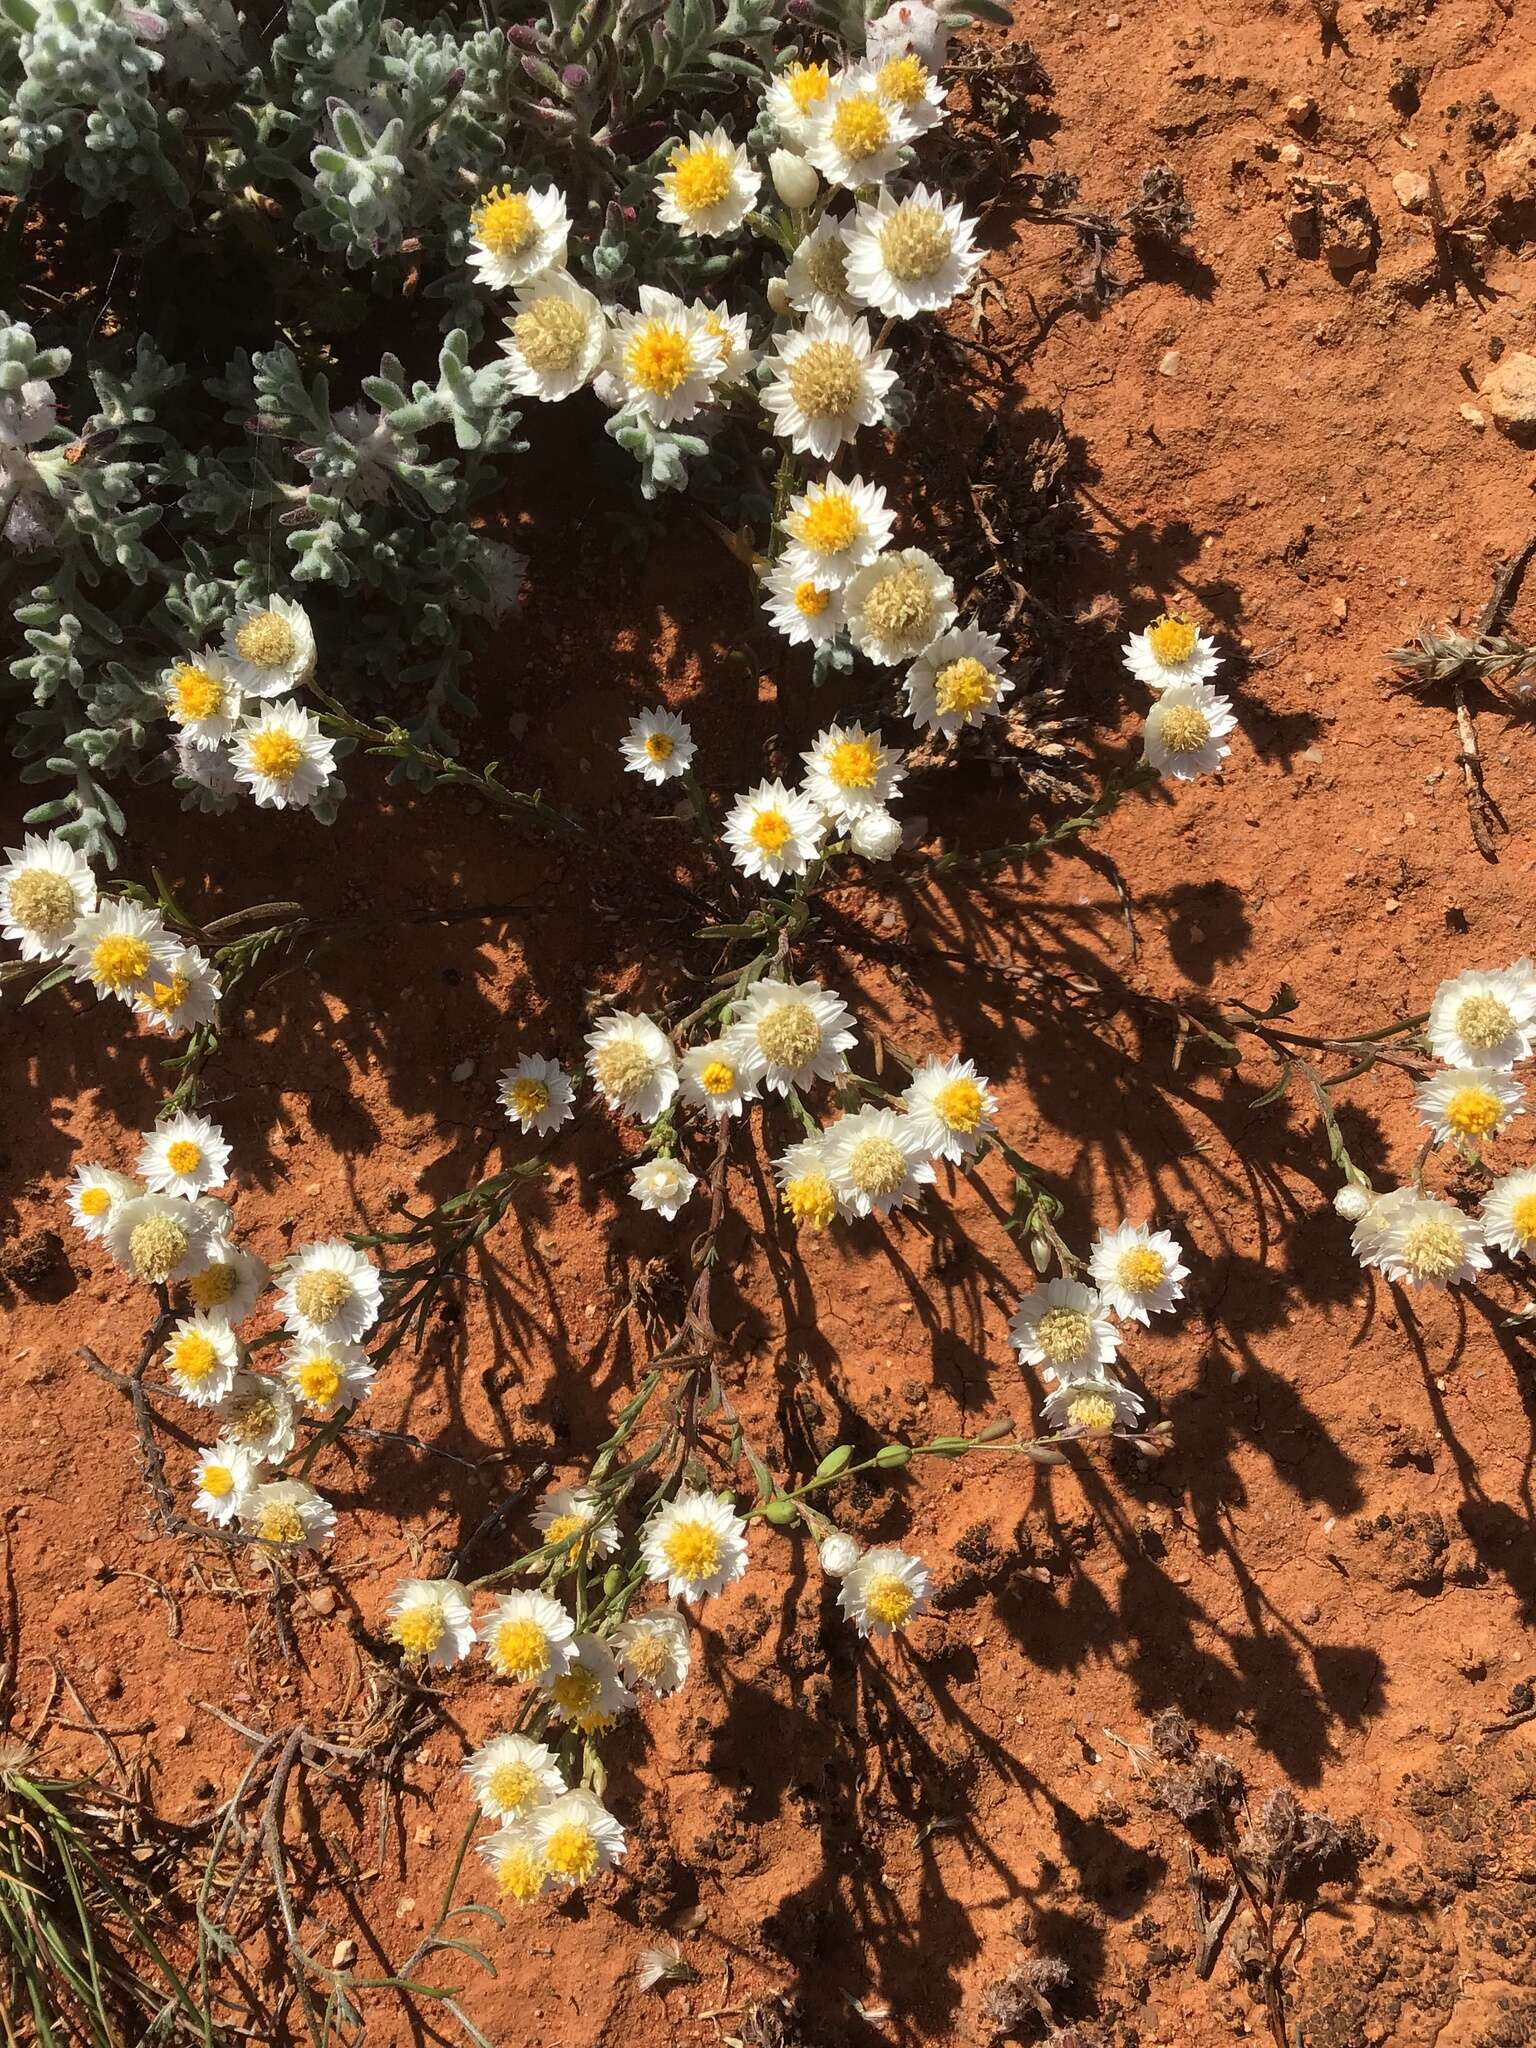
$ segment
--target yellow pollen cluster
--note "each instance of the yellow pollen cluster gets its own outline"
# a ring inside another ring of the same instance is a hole
[[[81,1194],[78,1201],[79,1210],[83,1215],[94,1218],[104,1215],[111,1206],[111,1194],[107,1188],[98,1186],[85,1189]]]
[[[10,885],[8,899],[10,919],[21,928],[41,938],[50,939],[60,936],[75,920],[77,908],[73,887],[66,876],[47,869],[29,869],[17,876]]]
[[[196,1309],[207,1311],[223,1305],[231,1299],[238,1284],[238,1274],[235,1266],[228,1262],[215,1262],[191,1277],[188,1283],[188,1293]]]
[[[1510,1208],[1510,1229],[1525,1247],[1536,1243],[1536,1193],[1528,1193],[1517,1198]]]
[[[910,1587],[896,1574],[874,1576],[868,1581],[865,1589],[864,1602],[867,1613],[885,1626],[899,1629],[909,1619],[915,1602],[915,1597]]]
[[[817,1232],[828,1228],[836,1216],[836,1197],[829,1180],[821,1173],[811,1173],[792,1178],[783,1189],[783,1202],[797,1227]]]
[[[570,1819],[553,1829],[544,1844],[544,1857],[549,1869],[558,1876],[577,1882],[583,1882],[590,1878],[598,1867],[599,1847],[593,1830],[584,1822]]]
[[[264,1503],[257,1518],[255,1533],[259,1539],[269,1543],[290,1545],[303,1542],[305,1535],[304,1521],[297,1504],[285,1500]]]
[[[527,1903],[538,1897],[544,1886],[549,1871],[542,1851],[535,1843],[516,1844],[498,1859],[496,1870],[497,1885],[501,1894],[520,1903]]]
[[[270,728],[253,733],[248,742],[249,758],[254,769],[274,782],[285,783],[292,779],[302,763],[303,748],[297,736],[281,728]]]
[[[890,141],[891,127],[889,116],[873,95],[857,95],[844,98],[834,110],[830,124],[830,135],[836,150],[850,163],[858,164],[882,151]]]
[[[297,1276],[294,1287],[294,1301],[300,1315],[314,1325],[324,1325],[332,1321],[352,1298],[353,1290],[351,1282],[345,1274],[333,1268],[318,1267],[304,1270]]]
[[[166,1014],[174,1013],[185,1001],[190,990],[190,982],[185,975],[175,972],[167,982],[152,981],[150,989],[150,1003],[156,1011]]]
[[[829,66],[823,63],[806,64],[794,63],[782,75],[782,80],[798,111],[803,115],[825,98],[830,88],[831,78]]]
[[[1400,1254],[1401,1263],[1410,1274],[1421,1280],[1448,1280],[1464,1263],[1464,1248],[1460,1234],[1450,1222],[1440,1217],[1427,1217],[1415,1221],[1404,1234]]]
[[[544,1671],[550,1660],[550,1645],[544,1629],[533,1619],[525,1616],[500,1623],[495,1630],[491,1646],[491,1662],[502,1675],[521,1680],[531,1679]]]
[[[792,398],[807,418],[835,417],[847,413],[860,395],[862,384],[861,364],[850,344],[824,339],[812,340],[790,363],[785,375]]]
[[[732,157],[717,144],[704,144],[691,150],[679,148],[669,159],[671,169],[663,180],[679,208],[688,213],[707,211],[726,198],[731,187]]]
[[[609,1041],[595,1053],[594,1072],[599,1084],[607,1094],[623,1099],[639,1094],[654,1078],[656,1065],[652,1054],[633,1040],[621,1037]]]
[[[705,1580],[718,1570],[721,1559],[720,1537],[713,1528],[703,1522],[680,1522],[669,1531],[661,1543],[662,1551],[672,1572],[690,1580]]]
[[[874,786],[879,773],[879,756],[875,747],[867,740],[846,740],[836,744],[826,756],[826,767],[830,779],[838,789],[866,790]]]
[[[1116,1268],[1116,1279],[1121,1286],[1133,1293],[1149,1292],[1161,1286],[1166,1278],[1166,1266],[1162,1257],[1149,1246],[1137,1245],[1125,1251],[1118,1260]]]
[[[295,1373],[294,1383],[301,1396],[311,1408],[322,1411],[327,1410],[334,1404],[342,1389],[343,1375],[335,1360],[327,1354],[318,1354],[305,1360]]]
[[[1036,1338],[1047,1359],[1054,1364],[1072,1364],[1083,1358],[1092,1344],[1092,1320],[1084,1311],[1056,1305],[1047,1310],[1036,1327]]]
[[[707,1063],[700,1071],[698,1076],[699,1084],[706,1094],[717,1098],[731,1093],[735,1085],[735,1073],[731,1065],[723,1059],[716,1059]]]
[[[91,958],[92,974],[99,983],[112,992],[119,992],[144,978],[150,963],[150,948],[142,937],[121,933],[103,937],[94,947]]]
[[[773,1003],[763,1010],[756,1022],[756,1035],[760,1050],[775,1065],[792,1070],[802,1067],[816,1055],[822,1043],[822,1028],[814,1012],[806,1003],[794,1001]]]
[[[298,648],[292,626],[278,613],[266,609],[255,614],[237,629],[234,637],[237,650],[242,659],[261,668],[282,668],[291,662]]]
[[[224,703],[224,687],[220,680],[195,664],[179,664],[173,672],[171,687],[172,708],[175,716],[184,723],[212,718],[222,710]]]
[[[565,1719],[585,1733],[602,1726],[612,1717],[600,1712],[601,1682],[597,1673],[582,1665],[574,1664],[548,1687],[551,1701]]]
[[[252,1395],[243,1400],[233,1414],[227,1418],[227,1426],[242,1445],[249,1447],[264,1443],[271,1437],[279,1422],[279,1412],[273,1400],[265,1395]]]
[[[1147,630],[1147,641],[1158,661],[1165,666],[1179,666],[1187,662],[1195,651],[1197,640],[1197,628],[1191,623],[1171,614],[1162,614]]]
[[[486,1793],[501,1813],[518,1813],[535,1802],[540,1788],[537,1776],[528,1763],[507,1761],[495,1766],[486,1779]]]
[[[234,1491],[234,1477],[228,1467],[222,1464],[208,1463],[203,1466],[201,1472],[201,1488],[211,1499],[225,1499]]]
[[[985,1107],[982,1092],[974,1080],[960,1076],[937,1091],[933,1098],[933,1106],[939,1117],[949,1130],[967,1135],[974,1133],[982,1122]]]
[[[819,291],[835,298],[840,296],[846,291],[846,247],[839,239],[825,238],[809,247],[806,260],[807,271],[814,286]]]
[[[760,812],[754,820],[749,835],[753,843],[766,854],[776,854],[784,848],[792,836],[790,823],[780,811],[767,809]]]
[[[1476,1138],[1488,1136],[1497,1130],[1502,1114],[1501,1104],[1496,1094],[1486,1087],[1470,1085],[1458,1089],[1448,1099],[1445,1110],[1445,1123],[1458,1136]]]
[[[389,1633],[408,1659],[422,1658],[436,1650],[442,1642],[446,1628],[443,1615],[436,1603],[421,1603],[412,1605],[392,1618]]]
[[[511,1106],[520,1118],[530,1120],[544,1113],[549,1108],[550,1092],[547,1082],[533,1077],[522,1077],[512,1083],[509,1090]]]
[[[586,1519],[577,1514],[567,1514],[555,1518],[545,1531],[545,1543],[550,1544],[557,1544],[577,1535],[587,1527]]]
[[[691,351],[688,336],[679,328],[661,321],[652,321],[638,329],[628,343],[625,353],[625,362],[630,381],[640,389],[660,398],[670,396],[687,378],[691,365]]]
[[[793,596],[796,608],[804,618],[817,618],[826,611],[831,600],[831,593],[808,578],[796,585]]]
[[[913,107],[924,98],[931,74],[920,58],[909,52],[884,62],[876,75],[876,85],[884,98],[906,108]]]
[[[649,760],[659,765],[671,759],[675,751],[675,742],[671,735],[658,731],[648,736],[644,743],[644,750]]]
[[[474,237],[491,255],[504,259],[519,256],[536,237],[538,230],[532,208],[526,196],[505,186],[492,188],[472,213],[471,226]]]
[[[191,1140],[176,1140],[168,1147],[165,1156],[167,1165],[177,1176],[194,1172],[201,1163],[202,1155],[200,1148]]]
[[[848,497],[828,491],[817,498],[790,524],[794,537],[803,545],[820,553],[838,553],[848,549],[862,534],[862,522],[856,507]]]
[[[172,1348],[169,1365],[178,1379],[191,1386],[198,1386],[216,1370],[219,1364],[218,1353],[213,1343],[200,1332],[192,1331],[180,1337]]]
[[[1113,1428],[1116,1418],[1114,1404],[1109,1397],[1099,1394],[1087,1394],[1075,1397],[1068,1406],[1067,1417],[1070,1426],[1088,1430],[1103,1431]]]
[[[167,1281],[186,1256],[190,1245],[185,1230],[171,1218],[162,1215],[149,1218],[135,1227],[129,1239],[130,1258],[138,1275],[153,1285]]]
[[[940,209],[908,204],[897,208],[879,231],[879,244],[886,271],[899,282],[915,282],[935,277],[952,251],[952,236]]]
[[[1479,1051],[1490,1051],[1502,1043],[1514,1028],[1514,1019],[1506,1005],[1497,997],[1485,992],[1464,998],[1456,1011],[1456,1033],[1465,1044]]]
[[[1179,704],[1169,707],[1161,723],[1161,738],[1168,751],[1175,754],[1188,754],[1198,752],[1210,739],[1210,726],[1205,714],[1193,705]]]
[[[665,1638],[659,1630],[647,1630],[631,1636],[624,1647],[624,1659],[637,1676],[654,1684],[667,1674],[670,1664],[670,1650]]]
[[[901,1147],[889,1138],[873,1134],[856,1141],[847,1157],[849,1174],[861,1192],[874,1196],[892,1195],[904,1185],[909,1169],[909,1163]]]
[[[882,639],[909,643],[929,637],[934,615],[934,598],[928,582],[919,569],[910,563],[900,563],[883,573],[870,590],[864,602],[863,613],[866,622]]]
[[[512,323],[513,338],[524,360],[532,370],[546,374],[571,369],[579,358],[588,337],[589,325],[587,316],[579,306],[561,297],[550,295],[520,313]]]
[[[997,679],[976,657],[964,656],[947,665],[936,674],[934,684],[936,706],[941,715],[960,714],[968,718],[971,712],[991,702]]]

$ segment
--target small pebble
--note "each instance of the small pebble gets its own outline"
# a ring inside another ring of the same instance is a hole
[[[1170,378],[1178,376],[1181,366],[1181,355],[1177,349],[1168,349],[1161,358],[1157,367],[1159,375]]]

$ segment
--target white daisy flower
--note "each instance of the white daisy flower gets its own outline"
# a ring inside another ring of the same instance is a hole
[[[1123,1222],[1112,1232],[1100,1232],[1090,1252],[1089,1269],[1103,1302],[1119,1317],[1149,1325],[1151,1315],[1171,1312],[1184,1293],[1183,1283],[1190,1271],[1182,1261],[1182,1249],[1170,1233]]]
[[[829,1227],[838,1214],[837,1197],[827,1169],[827,1148],[824,1134],[795,1143],[773,1162],[782,1205],[788,1212],[797,1229],[817,1233]]]
[[[842,1579],[857,1564],[861,1555],[860,1546],[853,1537],[842,1531],[834,1529],[822,1539],[818,1547],[818,1558],[824,1572],[831,1577]]]
[[[563,1553],[565,1566],[571,1569],[583,1551],[590,1560],[612,1555],[619,1546],[619,1529],[613,1518],[602,1513],[600,1498],[588,1488],[559,1487],[546,1495],[531,1519],[541,1533],[546,1544],[569,1542],[569,1548]],[[580,1541],[568,1542],[572,1537],[579,1537]]]
[[[825,215],[796,246],[782,280],[786,302],[792,310],[823,320],[856,316],[860,310],[849,289],[847,275],[847,248],[841,222]]]
[[[1499,1135],[1511,1119],[1525,1110],[1525,1090],[1506,1073],[1497,1068],[1468,1066],[1435,1073],[1415,1086],[1415,1103],[1421,1118],[1440,1144],[1455,1140],[1472,1144]]]
[[[830,311],[811,313],[801,329],[775,337],[776,359],[770,361],[768,378],[762,390],[762,404],[772,419],[772,430],[795,450],[830,461],[844,443],[852,440],[861,428],[875,425],[884,418],[884,402],[896,380],[890,351],[874,347],[866,321]]]
[[[937,73],[937,64],[914,47],[902,47],[876,40],[872,34],[867,43],[867,61],[874,66],[875,84],[882,100],[897,107],[916,137],[942,122],[944,115],[944,89]]]
[[[1536,1011],[1536,988],[1531,985],[1528,962],[1521,961],[1507,969],[1489,972],[1471,970],[1441,983],[1431,1003],[1427,1031],[1435,1058],[1452,1067],[1506,1068],[1526,1059],[1531,1052]]]
[[[110,1211],[107,1233],[108,1249],[119,1267],[154,1286],[183,1278],[203,1262],[210,1234],[206,1220],[193,1202],[178,1197],[144,1193],[123,1200]]]
[[[974,244],[976,222],[965,217],[959,202],[946,203],[941,194],[920,184],[899,199],[884,190],[873,204],[860,202],[853,220],[845,225],[847,289],[856,300],[890,318],[910,319],[945,307],[970,286],[982,259]]]
[[[638,311],[616,309],[603,377],[599,380],[598,395],[606,403],[633,406],[660,427],[685,423],[710,401],[721,374],[720,350],[701,317],[675,296],[650,285],[640,286]]]
[[[20,848],[6,847],[6,864],[0,868],[0,927],[6,940],[19,944],[23,960],[34,961],[57,959],[69,952],[76,923],[96,909],[98,897],[95,877],[87,861],[57,833],[44,836],[27,833]]]
[[[725,1039],[719,1038],[694,1047],[684,1057],[681,1069],[681,1095],[687,1103],[717,1118],[740,1114],[748,1100],[756,1094],[757,1084],[742,1068],[735,1052]]]
[[[349,1409],[366,1397],[377,1374],[360,1345],[339,1339],[302,1341],[291,1349],[283,1365],[284,1378],[295,1397],[310,1416],[325,1421],[343,1409]]]
[[[204,1118],[181,1111],[145,1134],[136,1169],[147,1186],[156,1193],[196,1197],[228,1179],[231,1148],[219,1128]]]
[[[1523,1169],[1495,1181],[1484,1198],[1481,1215],[1485,1243],[1515,1257],[1536,1258],[1536,1169]]]
[[[1061,1378],[1044,1402],[1041,1414],[1048,1428],[1098,1434],[1114,1429],[1135,1429],[1144,1414],[1144,1402],[1112,1374],[1104,1371]]]
[[[697,1184],[697,1178],[682,1161],[671,1157],[646,1160],[635,1167],[631,1175],[631,1192],[643,1210],[655,1212],[670,1222],[688,1202]]]
[[[242,719],[231,747],[231,759],[237,781],[251,793],[259,807],[305,808],[330,787],[334,773],[334,743],[323,734],[318,717],[291,700],[262,703],[258,712]]]
[[[387,1603],[385,1633],[398,1646],[407,1664],[423,1664],[430,1669],[444,1669],[463,1660],[469,1653],[475,1635],[469,1604],[458,1582],[444,1579],[429,1580],[410,1578],[399,1582]]]
[[[1449,1287],[1467,1282],[1491,1264],[1478,1221],[1465,1217],[1454,1204],[1402,1187],[1382,1195],[1354,1230],[1353,1246],[1362,1265],[1377,1267],[1388,1279],[1412,1287]]]
[[[547,1674],[539,1685],[558,1717],[584,1734],[598,1733],[634,1705],[633,1696],[622,1683],[616,1661],[607,1644],[588,1634],[578,1634],[569,1645],[569,1659],[560,1671]]]
[[[975,1156],[986,1138],[993,1134],[996,1103],[987,1080],[979,1074],[972,1060],[955,1057],[923,1061],[915,1070],[902,1099],[926,1156],[958,1164]]]
[[[316,645],[312,627],[303,607],[281,595],[272,595],[265,604],[242,606],[225,625],[223,655],[229,681],[242,693],[259,698],[276,698],[307,683],[315,671]]]
[[[884,488],[855,475],[846,481],[830,475],[791,498],[783,524],[795,557],[806,573],[824,585],[842,586],[889,543],[897,518],[887,504]]]
[[[650,1519],[641,1535],[641,1555],[649,1578],[664,1583],[669,1598],[695,1600],[716,1595],[746,1572],[748,1560],[746,1524],[727,1501],[705,1491],[686,1491],[678,1494]]]
[[[755,205],[762,179],[752,166],[746,150],[717,126],[706,132],[690,131],[687,141],[670,150],[667,170],[657,179],[658,218],[678,228],[685,237],[717,237],[736,233]]]
[[[854,1623],[860,1636],[880,1638],[898,1632],[927,1607],[930,1576],[922,1562],[890,1544],[869,1549],[843,1574],[837,1600],[843,1615]]]
[[[236,1245],[226,1234],[212,1235],[204,1248],[204,1260],[185,1279],[184,1286],[194,1309],[223,1320],[232,1327],[244,1320],[253,1310],[268,1281],[270,1272],[262,1259]]]
[[[162,692],[167,712],[181,737],[199,747],[217,747],[230,739],[243,710],[243,696],[223,656],[206,649],[193,658],[176,660],[162,675]]]
[[[163,1366],[176,1393],[195,1406],[214,1407],[228,1394],[239,1368],[239,1344],[224,1320],[197,1313],[174,1324],[163,1358]]]
[[[852,1015],[839,998],[815,982],[793,983],[765,977],[754,983],[738,1006],[724,1039],[751,1078],[780,1095],[804,1091],[815,1080],[832,1081],[847,1069],[846,1053],[856,1041]]]
[[[524,284],[544,272],[565,266],[570,223],[565,197],[553,186],[518,191],[506,183],[488,189],[469,213],[470,264],[481,284],[501,291]]]
[[[820,580],[794,549],[784,551],[763,579],[764,609],[777,631],[792,645],[818,645],[835,639],[846,623],[842,592],[834,582]]]
[[[277,1550],[321,1549],[334,1533],[336,1514],[328,1501],[302,1481],[280,1480],[256,1485],[244,1496],[239,1511],[240,1524],[253,1538]]]
[[[877,808],[860,814],[853,820],[849,833],[851,848],[861,856],[874,861],[890,860],[900,848],[904,837],[903,826],[896,817],[884,809]]]
[[[787,142],[804,147],[809,122],[831,91],[832,76],[829,64],[807,61],[796,56],[783,68],[770,77],[765,97],[766,109],[778,132]]]
[[[525,1054],[500,1074],[497,1094],[508,1116],[524,1134],[546,1137],[574,1119],[573,1087],[569,1076],[557,1061],[538,1054]]]
[[[666,1110],[676,1093],[678,1081],[675,1059],[670,1042],[648,1015],[614,1011],[604,1018],[586,1038],[588,1072],[609,1108],[650,1124]]]
[[[536,1591],[518,1591],[499,1597],[479,1620],[477,1634],[486,1647],[488,1660],[497,1675],[519,1681],[544,1681],[563,1672],[571,1661],[575,1624],[563,1606],[547,1594]]]
[[[1079,1282],[1058,1277],[1038,1287],[1022,1299],[1010,1323],[1010,1338],[1023,1363],[1052,1368],[1060,1377],[1098,1373],[1115,1359],[1121,1337],[1097,1291]]]
[[[626,1852],[625,1830],[590,1791],[573,1789],[536,1810],[528,1822],[534,1838],[542,1849],[546,1865],[556,1885],[580,1885],[623,1859]]]
[[[639,774],[648,782],[659,785],[685,774],[694,759],[696,748],[690,728],[682,718],[662,707],[656,707],[631,720],[626,737],[620,741],[620,752],[628,770]]]
[[[126,898],[117,898],[86,914],[73,924],[68,940],[70,962],[76,980],[91,983],[101,997],[116,996],[130,1002],[149,994],[155,981],[164,979],[177,945],[155,912]]]
[[[806,768],[804,790],[830,822],[844,830],[860,816],[885,807],[898,788],[904,776],[901,754],[885,746],[879,732],[857,724],[832,724],[817,735],[811,748],[801,755]]]
[[[193,1473],[196,1490],[193,1505],[197,1512],[217,1526],[227,1526],[239,1515],[243,1501],[253,1485],[258,1484],[264,1469],[241,1445],[220,1439],[216,1444],[201,1451]]]
[[[718,381],[724,385],[741,384],[755,367],[757,359],[746,314],[710,307],[703,299],[695,299],[689,308],[701,323],[716,352]]]
[[[505,322],[508,335],[497,344],[508,359],[508,384],[518,395],[547,402],[564,401],[594,379],[608,349],[608,322],[599,300],[562,269],[550,270],[515,292],[513,313]]]
[[[1217,772],[1232,748],[1226,736],[1235,729],[1236,722],[1230,702],[1203,683],[1169,685],[1147,715],[1144,730],[1144,759],[1159,773],[1178,780],[1189,780]]]
[[[477,1851],[491,1868],[500,1895],[519,1904],[532,1903],[553,1885],[553,1878],[545,1859],[542,1844],[533,1832],[532,1819],[528,1816],[500,1828],[476,1842]]]
[[[691,1646],[687,1621],[669,1604],[620,1623],[612,1632],[611,1640],[624,1680],[632,1689],[646,1684],[660,1697],[678,1691],[687,1678],[691,1661]]]
[[[835,81],[806,124],[804,149],[808,159],[832,184],[852,190],[883,183],[900,165],[916,129],[900,102],[884,98],[868,65],[850,68]]]
[[[1207,682],[1222,664],[1212,639],[1179,615],[1163,613],[1143,631],[1128,638],[1122,650],[1125,668],[1138,680],[1156,692],[1173,685]]]
[[[307,1341],[360,1341],[378,1320],[383,1292],[378,1271],[364,1255],[342,1239],[304,1245],[281,1268],[279,1302],[285,1323],[298,1337]]]
[[[102,1240],[107,1237],[115,1214],[122,1204],[141,1193],[138,1184],[130,1176],[93,1164],[82,1164],[75,1168],[67,1195],[69,1210],[75,1224],[89,1239]]]
[[[197,948],[177,946],[152,973],[146,990],[133,998],[133,1007],[144,1022],[169,1036],[180,1036],[214,1020],[222,991],[221,978]]]
[[[884,553],[857,573],[846,590],[849,631],[856,647],[877,663],[892,665],[913,660],[954,622],[956,611],[953,581],[924,549],[908,548]]]
[[[955,625],[937,636],[912,664],[905,681],[909,717],[920,727],[952,737],[966,726],[981,724],[988,716],[1001,716],[1001,702],[1016,686],[1000,669],[1006,652],[1002,642],[983,630],[969,625]]]
[[[519,1819],[568,1789],[551,1750],[542,1743],[516,1732],[491,1738],[471,1754],[463,1767],[484,1817],[505,1822]]]
[[[217,1409],[221,1434],[242,1445],[255,1459],[268,1464],[280,1464],[291,1454],[295,1439],[295,1407],[285,1387],[278,1379],[261,1372],[241,1371]]]
[[[726,818],[722,836],[737,866],[747,875],[774,887],[786,877],[804,873],[818,852],[824,833],[824,822],[817,806],[799,791],[791,791],[781,779],[766,780],[738,797]]]
[[[913,1202],[934,1179],[934,1170],[924,1148],[920,1132],[909,1117],[880,1106],[867,1106],[844,1117],[825,1134],[826,1171],[843,1213],[851,1217],[884,1216]]]

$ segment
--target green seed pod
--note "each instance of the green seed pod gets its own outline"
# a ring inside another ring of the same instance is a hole
[[[852,1450],[850,1446],[843,1444],[837,1446],[824,1457],[817,1467],[815,1476],[819,1479],[834,1477],[846,1468],[852,1458]]]
[[[894,1469],[905,1467],[910,1461],[912,1453],[909,1447],[901,1444],[890,1444],[882,1447],[875,1455],[875,1465],[881,1469]]]
[[[779,1496],[770,1501],[764,1510],[765,1518],[774,1525],[782,1527],[789,1526],[795,1521],[797,1513],[796,1503],[787,1497]]]

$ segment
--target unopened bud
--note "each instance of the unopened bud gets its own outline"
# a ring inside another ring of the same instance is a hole
[[[1029,1243],[1029,1251],[1032,1262],[1039,1273],[1044,1274],[1049,1270],[1052,1258],[1052,1248],[1048,1240],[1040,1233],[1036,1233],[1031,1236]]]
[[[785,148],[777,148],[771,154],[769,160],[770,173],[775,190],[782,203],[793,210],[802,210],[814,204],[820,188],[820,181],[816,169],[804,158]]]
[[[768,305],[775,314],[784,315],[791,311],[791,296],[784,277],[772,277],[768,281],[764,290]]]
[[[1335,1195],[1333,1205],[1336,1213],[1344,1220],[1351,1223],[1357,1222],[1365,1216],[1372,1203],[1372,1197],[1367,1190],[1354,1183],[1346,1183]]]
[[[509,44],[520,49],[530,50],[537,47],[539,39],[537,30],[529,23],[511,24],[506,30],[506,38]]]
[[[860,1555],[859,1546],[853,1537],[841,1531],[833,1531],[820,1544],[818,1554],[822,1568],[829,1576],[841,1578],[857,1563]]]
[[[582,92],[590,85],[591,75],[586,67],[578,64],[565,66],[561,73],[562,84],[571,92]]]

